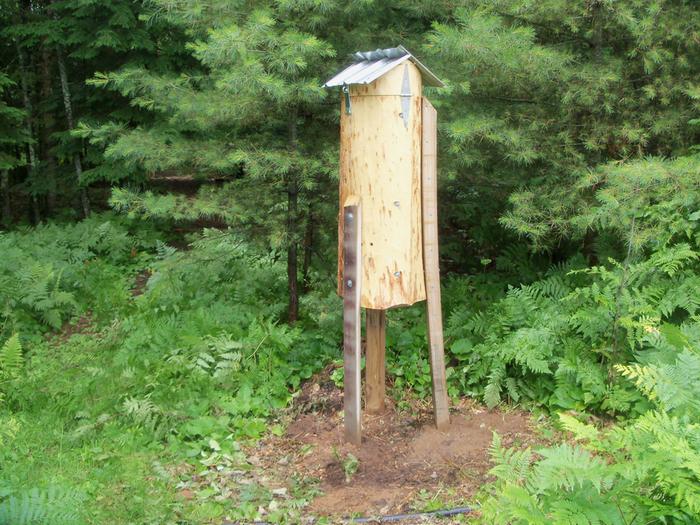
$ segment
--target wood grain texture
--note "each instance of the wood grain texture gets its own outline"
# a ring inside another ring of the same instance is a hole
[[[360,271],[361,251],[361,207],[356,198],[348,198],[342,214],[344,225],[343,249],[344,253],[343,282],[344,354],[344,413],[345,435],[346,441],[357,445],[361,444],[361,406],[360,402],[361,394],[361,359],[360,352],[361,338],[360,299],[362,275]]]
[[[366,309],[366,353],[365,376],[365,404],[367,412],[378,413],[385,411],[385,353],[386,331],[386,314],[385,310]]]
[[[381,310],[400,305],[409,305],[426,298],[423,271],[421,223],[421,76],[417,68],[410,62],[399,66],[371,84],[364,86],[350,86],[351,115],[346,115],[342,95],[340,166],[340,202],[342,208],[348,195],[358,195],[363,209],[362,238],[363,259],[361,264],[363,281],[361,300],[362,307]],[[411,92],[408,125],[404,124],[401,106],[401,92],[405,66],[409,76]],[[342,295],[342,246],[339,245],[338,290]],[[343,239],[342,221],[339,221],[339,241]]]
[[[432,381],[435,424],[441,430],[449,426],[449,408],[446,383],[440,284],[437,212],[437,112],[427,99],[423,98],[422,156],[423,251],[425,272],[425,283],[427,299],[428,336]]]

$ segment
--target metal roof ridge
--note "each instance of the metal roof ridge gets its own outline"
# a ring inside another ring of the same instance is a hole
[[[431,82],[425,82],[435,87],[444,87],[445,85],[430,69],[421,62],[409,51],[402,45],[397,46],[397,48],[400,49],[409,55],[410,59],[423,73]]]
[[[444,83],[403,46],[399,45],[397,47],[364,52],[357,52],[353,55],[357,60],[328,80],[322,87],[328,88],[352,84],[368,84],[407,60],[411,61],[421,72],[425,84],[436,87],[444,87]],[[396,56],[396,50],[404,54]],[[378,58],[370,59],[373,55]]]

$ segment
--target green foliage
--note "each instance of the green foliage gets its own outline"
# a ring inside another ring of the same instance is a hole
[[[157,16],[189,34],[187,49],[197,66],[169,74],[155,73],[144,67],[132,67],[96,76],[91,83],[131,98],[132,104],[154,113],[153,125],[134,129],[108,124],[103,128],[84,127],[81,133],[94,141],[107,143],[106,160],[149,171],[176,170],[199,177],[225,177],[228,183],[220,187],[207,186],[193,199],[118,191],[112,201],[119,207],[153,216],[169,216],[174,218],[222,216],[232,226],[254,232],[252,236],[276,250],[298,242],[301,235],[297,226],[308,208],[321,206],[330,191],[329,176],[335,164],[328,140],[331,136],[309,115],[329,112],[321,103],[326,96],[321,76],[325,64],[337,54],[330,44],[309,31],[306,15],[317,15],[316,24],[324,26],[334,23],[334,15],[343,11],[337,6],[315,6],[256,3],[248,5],[217,2],[195,11],[186,3],[156,2],[152,6]],[[105,130],[115,131],[105,142]],[[279,199],[286,192],[288,202]]]
[[[566,414],[560,416],[564,428],[574,434],[580,445],[561,444],[536,451],[503,449],[499,438],[495,435],[491,453],[496,466],[490,472],[499,479],[492,488],[493,497],[484,508],[486,519],[493,523],[612,523],[629,524],[656,523],[695,523],[700,517],[700,407],[697,402],[700,391],[700,340],[698,336],[699,321],[696,317],[680,329],[686,340],[680,353],[667,336],[658,335],[662,340],[654,364],[619,366],[620,371],[634,380],[651,405],[651,409],[640,416],[616,427],[601,431]]]
[[[23,326],[23,359],[17,335],[5,342],[0,353],[0,390],[10,395],[0,408],[1,440],[11,445],[0,449],[0,485],[27,490],[58,481],[106,504],[76,504],[73,509],[99,522],[117,511],[120,522],[166,523],[181,506],[175,502],[177,477],[170,472],[170,464],[189,464],[200,469],[230,461],[229,469],[249,468],[240,452],[240,442],[258,438],[269,430],[268,420],[286,407],[301,382],[323,367],[337,353],[339,342],[338,313],[329,314],[326,304],[339,305],[331,289],[308,304],[309,315],[293,328],[278,321],[284,312],[285,266],[273,256],[255,251],[231,230],[206,230],[189,238],[188,250],[178,250],[159,241],[154,230],[143,229],[136,235],[129,233],[129,224],[104,214],[74,226],[49,226],[3,237],[12,245],[10,264],[19,266],[31,258],[64,272],[57,288],[75,294],[75,309],[94,312],[89,335],[80,333],[57,342],[38,337],[44,330],[41,314],[35,310],[15,312],[7,320],[8,326]],[[210,502],[208,512],[254,519],[267,491],[248,494],[251,503],[238,508],[234,497]],[[128,292],[99,294],[86,288],[115,279],[119,271],[118,288]],[[139,295],[128,293],[135,278],[143,279],[143,264],[148,266],[149,280]],[[48,458],[55,447],[62,449],[60,463]],[[244,490],[228,479],[228,495]],[[186,512],[197,522],[199,507],[193,504]],[[151,463],[157,461],[169,465],[162,473]],[[334,325],[327,334],[318,327]],[[150,496],[133,499],[139,491]],[[5,382],[5,373],[11,374],[12,382]],[[42,461],[51,467],[47,469],[38,466]],[[210,489],[201,488],[203,499]]]
[[[584,225],[600,238],[602,253],[617,253],[620,259],[608,258],[607,264],[588,266],[583,258],[576,257],[547,271],[541,279],[529,284],[510,288],[505,297],[485,309],[475,310],[469,303],[459,307],[449,316],[447,333],[453,341],[451,348],[459,369],[468,377],[453,373],[449,378],[480,392],[489,407],[498,404],[505,396],[514,401],[529,400],[557,409],[592,410],[614,414],[646,409],[646,402],[633,391],[629,382],[615,365],[643,358],[646,353],[658,350],[659,339],[649,336],[662,330],[673,330],[678,323],[698,313],[699,231],[694,215],[697,208],[699,165],[696,157],[669,161],[653,160],[603,168],[593,184],[588,177],[581,183],[595,186],[595,203],[585,213],[572,218],[572,223]]]
[[[21,492],[0,496],[0,525],[37,525],[41,524],[62,525],[77,525],[84,523],[75,507],[81,502],[82,496],[78,493],[68,491],[54,487],[42,490],[36,488]]]
[[[19,376],[23,363],[22,348],[18,334],[15,334],[6,340],[0,350],[0,382],[15,379]]]
[[[492,341],[501,375],[491,374],[485,393],[492,384],[499,394],[501,382],[518,366],[522,367],[513,379],[521,381],[529,374],[538,374],[538,387],[533,398],[555,407],[579,410],[597,409],[617,413],[635,405],[638,417],[603,432],[568,415],[561,415],[563,426],[583,444],[573,447],[562,445],[538,451],[538,458],[532,459],[529,452],[505,451],[494,443],[495,474],[499,479],[486,509],[486,517],[496,523],[695,523],[700,516],[699,431],[700,361],[698,357],[698,229],[695,215],[698,205],[698,158],[690,157],[669,161],[654,159],[608,167],[582,181],[582,188],[594,187],[593,204],[569,221],[575,228],[590,228],[601,237],[601,251],[615,251],[614,242],[624,247],[626,255],[622,263],[610,258],[608,264],[566,272],[559,278],[568,288],[532,294],[531,289],[543,290],[543,281],[509,294],[495,314],[509,314],[514,300],[520,311],[528,311],[524,325],[533,328],[532,320],[547,316],[533,327],[554,328],[557,339],[547,352],[550,373],[539,371],[524,358],[503,360],[504,353],[495,345],[510,344],[521,328],[511,322],[519,318],[508,315],[504,332]],[[625,382],[630,381],[642,395],[632,396]],[[527,462],[513,462],[517,457],[528,457]]]
[[[591,230],[611,232],[631,244],[634,250],[668,244],[686,239],[692,241],[697,225],[697,218],[693,213],[698,209],[700,181],[697,156],[685,156],[673,159],[653,158],[603,165],[580,177],[574,188],[581,207],[574,213],[562,213],[555,222],[543,215],[550,212],[538,208],[537,196],[533,193],[521,192],[513,199],[514,211],[504,216],[501,223],[522,235],[528,236],[535,246],[539,246],[565,233],[574,236],[582,236]],[[602,245],[597,249],[610,248]]]
[[[22,159],[15,156],[12,150],[18,146],[22,146],[27,142],[28,138],[22,128],[22,122],[25,116],[23,111],[9,104],[5,100],[5,91],[15,85],[12,79],[4,73],[0,71],[0,171],[5,171],[22,164]]]
[[[687,35],[698,35],[700,26],[694,4],[662,0],[652,2],[626,1],[612,2],[507,0],[503,1],[471,0],[457,5],[443,5],[442,16],[435,16],[424,46],[433,67],[448,83],[448,88],[435,93],[443,134],[441,166],[444,174],[443,216],[450,240],[456,240],[450,256],[473,268],[482,256],[492,257],[509,238],[495,224],[499,218],[507,227],[531,238],[538,247],[561,253],[571,253],[571,239],[585,243],[585,230],[571,223],[570,217],[585,214],[591,192],[583,196],[575,181],[600,165],[649,157],[687,156],[698,141],[697,126],[688,124],[697,116],[697,71],[700,48]]]
[[[0,349],[0,410],[7,393],[7,384],[19,378],[24,362],[22,348],[18,334],[15,334],[5,341]],[[2,436],[0,433],[0,445],[3,441]]]
[[[35,339],[43,332],[58,329],[73,316],[90,314],[97,321],[110,321],[115,313],[125,308],[129,298],[129,278],[147,259],[143,250],[154,246],[147,228],[137,233],[130,231],[128,223],[111,216],[99,217],[68,227],[46,225],[30,232],[17,232],[0,234],[0,249],[3,254],[0,267],[0,337],[19,330],[25,338]]]
[[[359,462],[358,458],[351,453],[347,453],[344,458],[340,454],[338,450],[334,447],[332,451],[333,456],[337,463],[341,466],[343,471],[345,475],[345,479],[346,483],[350,483],[354,475],[357,471],[359,467]]]

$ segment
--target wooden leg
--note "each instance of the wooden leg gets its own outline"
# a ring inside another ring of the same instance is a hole
[[[360,335],[361,322],[360,317],[360,291],[361,283],[359,265],[361,258],[360,238],[361,234],[360,204],[344,205],[343,215],[344,225],[343,252],[343,289],[344,335],[344,409],[345,437],[346,441],[357,445],[361,444],[361,408],[360,404],[361,390],[360,382],[361,367],[360,346],[361,342]]]
[[[385,310],[366,309],[366,363],[365,374],[366,408],[368,412],[379,413],[385,411],[385,338],[386,316]]]
[[[427,304],[428,334],[432,380],[435,423],[438,429],[445,429],[449,424],[449,409],[446,382],[441,304],[437,217],[437,112],[425,97],[423,99],[422,113],[423,125],[422,148],[422,195],[423,217],[423,246]]]

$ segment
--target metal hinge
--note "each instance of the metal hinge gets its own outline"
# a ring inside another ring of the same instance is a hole
[[[351,115],[351,104],[350,100],[349,87],[347,84],[343,84],[342,89],[343,94],[344,92],[345,100],[345,111],[347,115]]]

